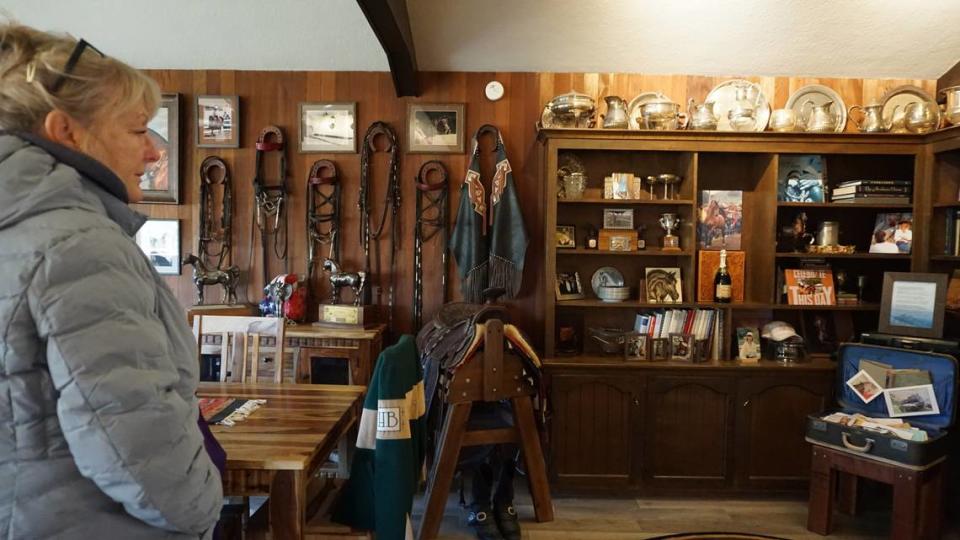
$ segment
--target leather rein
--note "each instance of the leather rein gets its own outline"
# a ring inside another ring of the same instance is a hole
[[[307,179],[307,202],[306,209],[307,241],[307,278],[312,276],[319,250],[325,245],[329,245],[328,258],[340,261],[339,236],[341,224],[341,187],[335,162],[328,160],[318,160],[312,166]]]
[[[215,269],[221,269],[225,260],[229,257],[232,249],[232,184],[227,166],[219,156],[210,156],[203,160],[200,167],[201,184],[200,189],[199,248],[200,256],[209,260],[217,258]],[[214,188],[218,183],[222,188],[222,200],[220,213],[219,228],[214,210]],[[221,172],[221,180],[215,181],[213,173],[216,169]],[[215,252],[212,247],[219,243],[219,250]]]
[[[414,292],[413,317],[414,331],[419,331],[422,325],[423,309],[423,245],[439,234],[442,253],[442,275],[441,279],[442,297],[442,305],[447,303],[447,275],[449,270],[448,247],[448,172],[443,163],[433,159],[422,165],[415,181],[416,190],[416,213],[414,267]],[[428,179],[433,172],[440,179],[432,184]]]
[[[269,283],[269,278],[267,264],[268,236],[274,236],[273,250],[278,259],[282,260],[284,265],[284,273],[287,273],[287,214],[286,210],[287,180],[283,132],[279,127],[271,125],[264,128],[261,132],[256,143],[256,170],[253,182],[256,208],[254,224],[260,230],[263,262],[262,271],[263,283]],[[266,152],[280,152],[277,184],[268,185],[262,168]],[[271,133],[274,137],[272,142],[267,139]],[[269,221],[273,218],[272,227]]]

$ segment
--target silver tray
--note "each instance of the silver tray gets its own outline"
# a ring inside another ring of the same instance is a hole
[[[831,109],[832,113],[837,125],[833,132],[840,133],[844,131],[847,123],[847,107],[841,97],[832,89],[826,86],[817,84],[802,87],[793,93],[789,98],[786,104],[786,108],[794,110],[797,116],[798,122],[803,122],[802,117],[804,103],[808,100],[812,101],[814,105],[819,106],[824,104],[829,101],[833,102]]]
[[[743,79],[736,79],[726,81],[713,88],[704,101],[714,101],[714,113],[718,116],[717,131],[734,131],[730,126],[728,114],[736,99],[736,89],[745,85],[748,89],[746,98],[755,104],[757,122],[754,131],[760,132],[765,130],[769,120],[771,109],[769,102],[758,84]]]
[[[939,106],[931,95],[919,87],[911,85],[902,85],[887,92],[880,101],[882,108],[882,116],[885,124],[892,126],[891,132],[900,133],[908,132],[903,124],[905,108],[909,103],[923,101],[929,102],[935,112],[936,122],[934,129],[939,127],[941,120],[941,112]]]
[[[606,266],[597,269],[592,276],[591,281],[591,286],[595,296],[599,299],[599,286],[620,287],[624,286],[624,278],[621,272],[615,268],[610,266]]]
[[[673,101],[669,98],[660,92],[643,92],[631,100],[628,106],[628,115],[629,129],[634,130],[638,130],[643,129],[641,125],[641,106],[651,101],[658,100]]]

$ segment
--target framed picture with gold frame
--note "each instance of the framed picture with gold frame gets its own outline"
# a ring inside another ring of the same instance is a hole
[[[407,117],[408,153],[427,153],[431,154],[448,153],[463,153],[465,136],[465,104],[431,104],[409,103]]]

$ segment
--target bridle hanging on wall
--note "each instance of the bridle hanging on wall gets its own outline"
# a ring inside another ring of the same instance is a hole
[[[201,180],[200,185],[199,254],[209,266],[216,257],[215,269],[221,269],[225,260],[229,258],[232,247],[232,184],[227,166],[219,156],[209,156],[201,162],[200,171]],[[218,220],[214,211],[215,187],[218,183],[222,187],[221,208]],[[218,169],[222,172],[219,182],[214,179],[213,172]],[[215,251],[212,246],[219,246],[219,250]]]
[[[280,127],[270,125],[262,130],[256,144],[256,170],[253,182],[256,208],[254,224],[261,232],[262,277],[264,285],[270,281],[268,270],[268,237],[273,236],[273,251],[277,258],[283,261],[284,273],[287,273],[287,214],[286,210],[287,180],[283,133]],[[262,167],[266,152],[280,152],[277,183],[268,186]],[[267,137],[272,134],[274,138],[272,142],[268,142]],[[268,222],[273,218],[273,226]]]
[[[339,240],[341,225],[340,205],[341,201],[341,187],[335,163],[329,160],[318,160],[312,166],[307,179],[306,231],[307,247],[307,278],[312,277],[319,250],[325,245],[329,245],[329,252],[327,257],[340,262]]]
[[[394,130],[386,123],[378,121],[372,124],[365,135],[361,154],[361,177],[358,207],[361,213],[360,239],[365,258],[365,271],[367,276],[371,276],[371,240],[376,250],[375,257],[377,264],[376,278],[381,278],[381,252],[378,246],[385,225],[388,212],[392,212],[390,231],[390,281],[388,293],[388,330],[392,331],[393,326],[394,287],[396,250],[398,246],[398,216],[401,200],[400,186],[398,181],[399,159],[399,144]],[[371,225],[372,213],[372,205],[369,200],[371,165],[373,154],[377,152],[374,139],[380,134],[388,141],[384,152],[391,153],[383,207],[376,226]],[[378,304],[381,303],[379,295],[383,288],[378,288]],[[369,304],[368,299],[364,299],[364,303]]]
[[[439,234],[441,251],[442,267],[441,287],[442,291],[442,303],[447,303],[447,276],[449,268],[448,251],[448,174],[443,162],[432,160],[422,165],[416,179],[416,221],[415,228],[414,275],[413,331],[418,331],[422,325],[423,297],[423,245]],[[439,176],[439,181],[431,183],[428,179],[432,172]]]

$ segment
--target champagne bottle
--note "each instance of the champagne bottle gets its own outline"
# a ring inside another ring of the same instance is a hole
[[[714,283],[715,290],[714,301],[718,303],[730,303],[732,299],[732,279],[727,269],[726,260],[727,253],[725,249],[722,249],[720,255],[720,264],[715,274]]]

